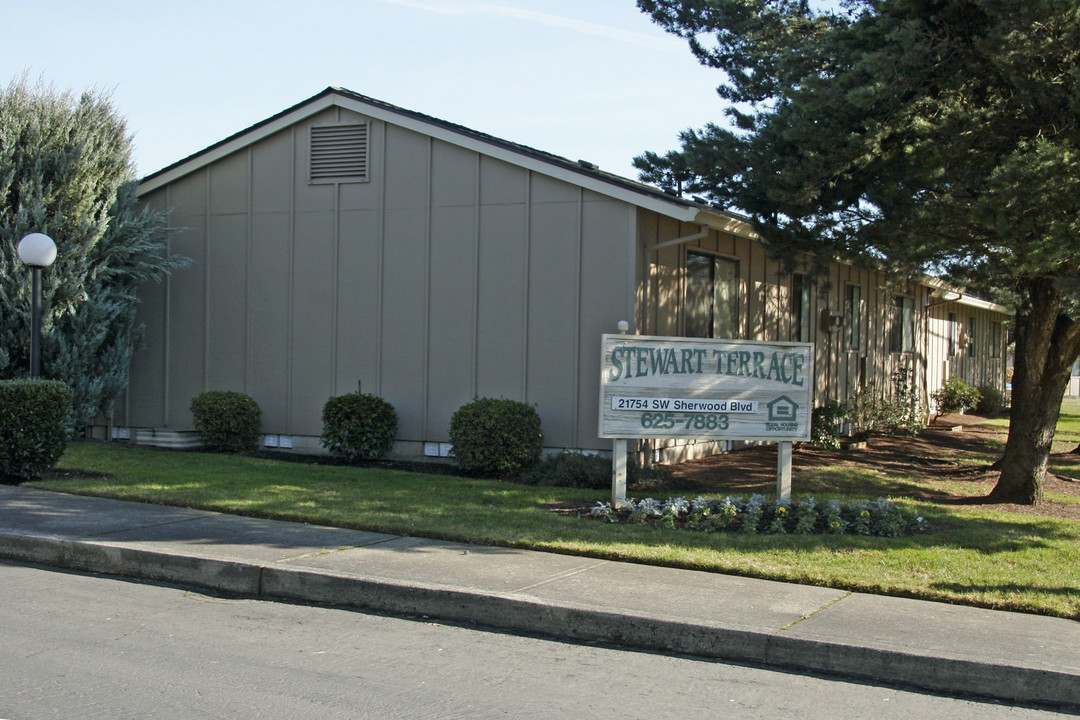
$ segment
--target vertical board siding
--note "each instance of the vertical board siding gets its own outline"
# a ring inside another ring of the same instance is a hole
[[[900,367],[913,368],[916,392],[931,411],[931,394],[948,378],[942,356],[948,341],[943,325],[949,311],[955,312],[966,326],[971,315],[976,318],[976,356],[970,358],[965,351],[952,360],[953,374],[960,374],[970,385],[987,384],[1003,388],[1004,358],[990,358],[991,322],[1007,320],[996,312],[954,303],[937,304],[929,286],[897,284],[882,273],[835,263],[821,276],[811,278],[816,288],[811,294],[810,339],[815,345],[815,402],[820,405],[830,400],[845,401],[864,391],[881,398],[892,392],[892,373]],[[687,250],[701,250],[740,260],[742,329],[744,338],[787,341],[792,339],[791,295],[792,277],[777,261],[769,259],[762,245],[747,237],[711,230],[705,238],[654,250],[647,247],[694,234],[699,226],[681,225],[646,211],[639,211],[639,249],[644,260],[639,296],[647,307],[639,308],[644,334],[681,335],[681,315],[685,294],[684,281]],[[889,319],[895,295],[911,297],[914,304],[914,353],[892,353],[889,347]],[[861,288],[860,339],[858,348],[849,349],[844,346],[844,327],[823,328],[823,316],[843,314],[848,284]]]
[[[532,183],[531,221],[532,231],[528,263],[530,273],[527,335],[529,339],[526,385],[530,389],[525,401],[548,407],[545,419],[545,443],[554,447],[574,447],[578,443],[572,432],[576,424],[578,311],[581,275],[580,266],[580,200],[573,188],[540,178]]]
[[[251,394],[264,410],[263,432],[315,437],[321,433],[321,409],[328,397],[361,389],[387,398],[398,410],[400,441],[446,441],[452,412],[477,395],[528,401],[539,408],[548,447],[607,449],[611,444],[596,437],[600,337],[628,319],[637,333],[679,336],[685,329],[686,256],[691,249],[739,261],[741,338],[790,341],[792,276],[747,232],[708,230],[703,237],[659,248],[651,246],[700,234],[703,226],[678,221],[405,128],[371,120],[368,182],[308,184],[308,127],[367,119],[334,107],[181,178],[143,199],[155,207],[172,209],[171,225],[186,228],[172,239],[170,251],[194,260],[161,284],[144,287],[138,317],[147,323],[146,347],[136,352],[123,420],[133,427],[191,428],[190,401],[206,389],[233,389]],[[895,287],[880,273],[837,263],[818,279],[810,298],[810,341],[815,343],[815,401],[845,400],[864,390],[884,395],[896,366],[911,365],[925,399],[952,373],[975,385],[1002,385],[1005,357],[990,357],[991,322],[1005,319],[990,310],[935,296],[927,286]],[[895,294],[908,294],[915,302],[916,354],[889,353],[889,315]],[[860,346],[845,348],[843,329],[822,328],[822,317],[842,313],[848,284],[861,288]],[[949,311],[966,324],[975,316],[975,356],[946,357]]]
[[[190,401],[205,390],[204,378],[206,353],[205,319],[206,313],[206,271],[207,266],[206,243],[207,220],[206,193],[208,171],[202,171],[188,176],[179,183],[171,199],[176,203],[171,218],[173,226],[186,228],[185,232],[176,235],[172,242],[173,252],[191,259],[193,265],[170,276],[168,337],[167,342],[171,352],[168,373],[164,379],[167,411],[166,425],[173,427],[190,427]]]
[[[583,190],[581,208],[581,250],[580,317],[578,331],[579,374],[581,378],[576,409],[578,415],[576,446],[581,447],[609,447],[609,443],[597,440],[600,372],[599,342],[602,334],[616,332],[619,321],[631,319],[626,312],[627,299],[633,297],[634,289],[629,280],[635,262],[623,241],[630,233],[630,217],[624,204]],[[608,242],[597,242],[602,237]]]
[[[193,258],[193,266],[176,272],[156,291],[148,286],[141,315],[150,319],[149,346],[137,355],[125,420],[135,426],[191,428],[190,401],[197,393],[218,387],[247,392],[262,406],[264,433],[319,436],[322,406],[328,397],[361,389],[384,397],[397,408],[401,441],[447,441],[450,415],[475,396],[505,397],[537,404],[549,447],[607,448],[596,436],[597,340],[623,319],[633,319],[636,259],[630,256],[637,223],[627,204],[403,128],[372,120],[369,182],[312,185],[307,182],[308,126],[353,121],[353,115],[333,108],[180,179],[147,199],[156,206],[172,205],[174,223],[187,228],[175,237],[173,250]]]

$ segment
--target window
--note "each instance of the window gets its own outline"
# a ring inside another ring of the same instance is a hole
[[[310,158],[309,178],[312,183],[358,182],[366,182],[368,178],[368,123],[314,126],[310,127]]]
[[[1001,321],[993,321],[990,325],[990,358],[1001,358],[1001,349],[1003,336],[1002,325]]]
[[[739,269],[737,261],[708,254],[690,251],[687,256],[687,280],[684,333],[690,337],[737,338],[739,334]]]
[[[959,337],[957,315],[950,312],[948,315],[948,356],[952,357],[957,355]]]
[[[975,357],[976,353],[976,318],[970,315],[969,319],[967,352],[969,357]]]
[[[811,292],[812,284],[809,277],[804,274],[793,274],[791,286],[791,340],[799,342],[809,342],[811,327]]]
[[[890,352],[912,352],[914,348],[914,303],[912,298],[903,296],[895,296],[893,304],[890,309]]]
[[[861,346],[861,285],[848,284],[846,288],[844,311],[844,341],[846,350],[859,350]]]

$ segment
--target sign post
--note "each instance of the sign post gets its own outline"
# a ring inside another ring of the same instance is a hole
[[[613,499],[616,504],[625,501],[625,438],[648,438],[770,441],[779,443],[777,481],[778,497],[791,497],[791,442],[809,441],[813,383],[813,344],[805,343],[744,341],[604,334],[602,348],[599,436],[615,439],[613,470]]]
[[[791,441],[780,441],[778,445],[777,491],[777,496],[779,500],[789,500],[791,496],[792,464],[792,445]]]
[[[612,505],[617,507],[626,501],[627,473],[627,440],[623,438],[615,438],[613,444],[612,477]]]

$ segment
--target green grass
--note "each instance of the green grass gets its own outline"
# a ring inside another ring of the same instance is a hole
[[[935,478],[932,482],[863,468],[823,467],[796,474],[796,499],[812,494],[819,498],[872,499],[883,496],[917,509],[931,524],[931,531],[904,539],[851,536],[752,536],[702,533],[606,523],[557,515],[544,508],[550,502],[607,500],[605,492],[559,488],[539,488],[503,482],[370,468],[298,464],[260,458],[154,450],[112,444],[73,443],[60,462],[61,469],[106,472],[108,477],[59,479],[31,483],[34,488],[209,509],[225,512],[401,534],[541,550],[744,575],[848,589],[1047,614],[1080,619],[1080,522],[1001,512],[993,507],[910,501],[916,491],[934,496],[983,494],[986,490],[962,479]],[[1080,437],[1080,403],[1063,415],[1063,426]],[[1080,462],[1067,465],[1080,475]]]

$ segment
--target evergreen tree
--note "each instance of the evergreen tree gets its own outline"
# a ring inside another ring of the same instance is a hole
[[[1038,504],[1058,414],[1072,364],[1080,353],[1080,255],[1080,9],[1073,0],[844,0],[841,11],[815,7],[807,0],[638,0],[638,7],[671,32],[686,38],[700,61],[726,74],[718,93],[733,103],[727,123],[683,132],[680,149],[663,156],[647,153],[634,161],[646,179],[681,178],[685,191],[746,212],[776,256],[812,252],[823,263],[838,257],[885,264],[906,275],[943,275],[955,284],[1009,303],[1015,310],[1015,360],[1010,431],[992,500]]]
[[[97,413],[107,412],[118,393],[126,386],[130,357],[140,332],[134,325],[137,283],[159,279],[185,260],[167,255],[168,230],[163,215],[138,208],[130,135],[108,96],[93,90],[78,97],[42,86],[31,87],[24,76],[0,92],[0,361],[0,380],[28,376],[31,314],[31,274],[17,257],[18,240],[32,232],[46,233],[58,244],[56,264],[43,271],[42,376],[65,381],[73,389],[76,430]]]

